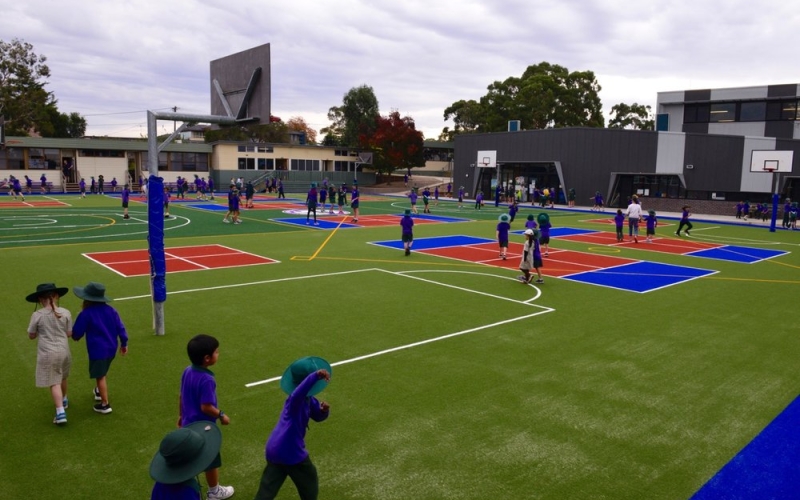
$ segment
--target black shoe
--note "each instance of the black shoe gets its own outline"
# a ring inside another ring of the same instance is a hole
[[[103,414],[107,414],[112,412],[112,408],[111,408],[110,404],[106,404],[98,403],[93,406],[94,411]]]
[[[406,256],[410,255],[410,249],[406,248],[408,249],[405,249],[405,256]]]

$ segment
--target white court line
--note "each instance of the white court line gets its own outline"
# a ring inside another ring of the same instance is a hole
[[[553,308],[531,304],[527,302],[494,295],[478,291],[407,275],[411,271],[401,272],[393,272],[380,269],[372,269],[378,271],[423,281],[468,292],[513,302],[541,309],[536,312],[452,333],[371,353],[332,363],[331,366],[339,366],[375,357],[432,343],[507,324],[555,311]],[[246,384],[247,388],[279,381],[282,376],[278,376],[267,379]],[[482,273],[469,273],[473,275]],[[459,271],[448,271],[457,273]]]

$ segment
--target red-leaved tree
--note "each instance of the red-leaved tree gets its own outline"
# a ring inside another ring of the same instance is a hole
[[[385,116],[377,117],[375,131],[368,135],[364,134],[359,136],[359,144],[362,149],[367,149],[373,151],[373,169],[382,174],[390,174],[396,170],[401,170],[424,166],[423,149],[424,138],[422,133],[416,130],[414,119],[408,116],[402,117],[396,110]]]

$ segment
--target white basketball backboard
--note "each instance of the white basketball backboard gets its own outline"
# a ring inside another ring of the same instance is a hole
[[[793,151],[763,150],[752,150],[750,172],[792,172]]]
[[[477,167],[492,168],[496,168],[497,160],[496,162],[497,152],[495,151],[478,151],[477,155],[477,159],[475,165]]]

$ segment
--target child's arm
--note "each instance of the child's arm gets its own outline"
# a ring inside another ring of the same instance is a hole
[[[201,411],[207,415],[215,418],[219,418],[221,425],[227,425],[231,422],[229,416],[219,409],[210,403],[201,404]]]

